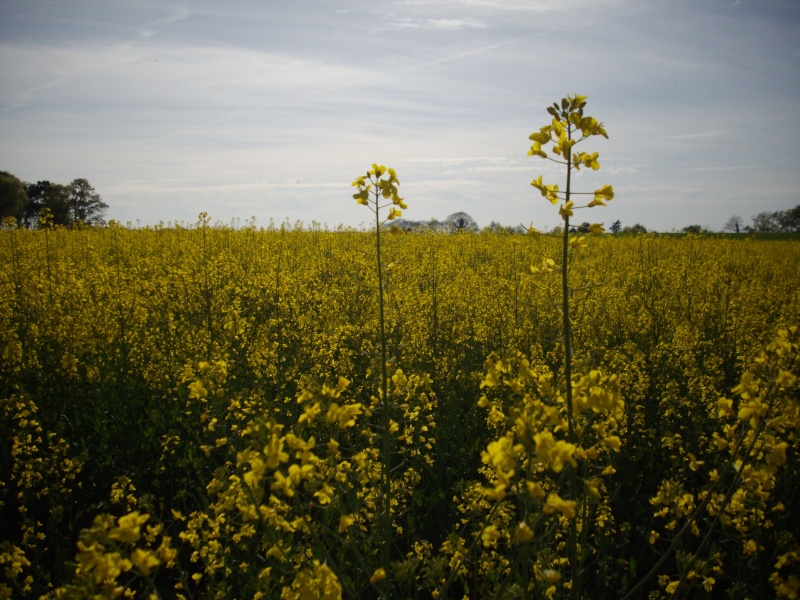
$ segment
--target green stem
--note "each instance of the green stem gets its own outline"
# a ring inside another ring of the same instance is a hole
[[[46,249],[46,261],[48,277],[49,300],[50,304],[51,310],[53,309],[53,281],[51,265],[51,251],[49,235],[50,227],[49,223],[45,227]]]
[[[566,398],[569,442],[573,444],[577,443],[573,411],[571,325],[570,319],[569,304],[568,260],[569,252],[569,215],[565,212],[562,251],[562,297],[563,335],[565,355],[565,366]],[[578,600],[580,593],[580,588],[578,575],[579,570],[577,551],[577,518],[573,518],[570,522],[569,553],[571,576],[571,599]],[[570,465],[569,498],[577,501],[577,475],[576,468]],[[571,154],[567,157],[567,173],[565,197],[565,204],[569,204],[571,192],[571,173],[572,163]],[[567,125],[568,139],[571,139],[571,126]]]
[[[391,507],[389,472],[390,468],[390,424],[388,403],[387,347],[385,329],[385,318],[383,276],[381,258],[381,246],[379,204],[380,196],[378,187],[375,186],[376,245],[377,268],[379,295],[379,319],[381,350],[381,368],[382,418],[382,453],[381,468],[383,511],[383,527],[382,566],[387,576],[387,586],[390,567],[391,523],[390,515]]]

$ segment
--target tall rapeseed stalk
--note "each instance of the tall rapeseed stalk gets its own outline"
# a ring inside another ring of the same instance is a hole
[[[543,184],[541,175],[531,183],[548,200],[554,205],[563,200],[559,212],[563,220],[561,263],[561,293],[562,329],[564,353],[564,377],[566,382],[565,397],[566,402],[569,444],[579,444],[573,407],[572,365],[573,351],[570,312],[569,256],[570,248],[579,248],[587,244],[583,236],[570,236],[570,219],[576,209],[603,205],[614,197],[613,186],[606,185],[592,192],[573,192],[572,187],[572,172],[583,167],[599,170],[598,153],[573,152],[573,147],[592,136],[600,135],[609,138],[601,122],[583,113],[587,97],[576,95],[567,97],[547,108],[553,121],[528,137],[534,142],[527,154],[551,160],[566,167],[566,183],[564,192],[560,191],[558,184]],[[579,598],[580,584],[576,579],[580,571],[577,553],[577,521],[573,518],[570,523],[569,556],[572,575],[571,598]],[[575,500],[578,494],[578,475],[576,467],[570,465],[568,469],[569,477],[569,498]],[[593,194],[593,198],[586,206],[576,207],[571,197],[578,194]],[[556,270],[556,262],[546,258],[542,268],[532,267],[531,271],[535,274]],[[599,236],[603,230],[602,224],[592,224],[588,231]],[[541,147],[553,143],[552,156],[548,155]],[[538,233],[532,227],[528,233]]]
[[[391,528],[391,486],[390,482],[391,460],[390,412],[388,407],[389,395],[389,380],[387,368],[387,344],[385,326],[385,305],[383,275],[384,271],[381,255],[381,225],[403,214],[399,208],[407,208],[397,189],[400,183],[393,169],[373,164],[371,169],[364,175],[359,177],[351,184],[360,190],[353,196],[359,204],[367,206],[374,213],[376,238],[376,263],[378,282],[379,323],[381,354],[381,402],[382,416],[381,420],[382,434],[381,466],[382,530],[383,535],[382,546],[382,559],[383,577],[389,572],[392,533]],[[390,207],[386,218],[381,221],[381,209]]]

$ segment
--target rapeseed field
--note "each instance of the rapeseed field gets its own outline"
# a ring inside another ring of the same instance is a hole
[[[800,325],[800,243],[746,238],[599,235],[569,253],[572,381],[566,382],[561,286],[547,259],[560,254],[561,238],[544,235],[409,233],[381,227],[381,269],[375,269],[376,231],[214,225],[205,214],[192,227],[2,229],[0,240],[0,598],[623,598],[797,598],[799,569]]]

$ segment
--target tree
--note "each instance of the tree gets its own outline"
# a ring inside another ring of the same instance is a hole
[[[437,219],[432,217],[425,225],[430,231],[440,232],[445,230],[445,224]]]
[[[766,212],[766,211],[758,214],[752,217],[754,232],[767,233],[776,232],[780,230],[780,225],[777,220],[776,213]]]
[[[723,231],[733,232],[739,234],[744,225],[744,221],[743,218],[737,215],[732,215],[723,227]]]
[[[0,220],[6,217],[12,217],[16,219],[18,223],[21,223],[24,210],[27,203],[28,199],[23,182],[13,175],[7,172],[2,171],[0,174]]]
[[[690,225],[685,227],[680,230],[684,233],[698,235],[707,232],[701,225]]]
[[[89,183],[85,178],[79,178],[72,181],[68,187],[68,201],[71,212],[73,222],[82,222],[88,224],[104,224],[104,216],[108,205],[102,201],[101,197]]]
[[[396,218],[391,223],[391,227],[408,232],[418,230],[422,228],[424,224],[418,221],[410,220],[402,218]]]
[[[631,234],[648,233],[646,227],[638,223],[634,224],[636,225],[626,227],[622,229],[622,233],[633,233]]]
[[[444,223],[447,230],[453,233],[468,232],[477,232],[479,228],[476,222],[472,218],[471,216],[463,212],[458,212],[450,215],[445,219]]]
[[[483,228],[483,231],[490,232],[515,233],[515,232],[513,227],[505,226],[500,223],[495,221],[491,221],[489,225]]]
[[[621,221],[619,220],[615,220],[610,227],[610,232],[615,234],[620,232],[621,230]]]
[[[776,213],[776,219],[780,225],[780,229],[785,232],[800,232],[800,204],[792,209]]]
[[[52,223],[58,225],[68,225],[72,223],[72,216],[69,203],[69,193],[67,187],[59,184],[54,184],[48,181],[40,181],[35,184],[27,184],[25,188],[28,198],[28,202],[23,213],[23,221],[27,227],[34,227],[38,222],[41,211],[45,208],[49,209],[52,216]]]

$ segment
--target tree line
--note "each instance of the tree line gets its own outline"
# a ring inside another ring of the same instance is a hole
[[[768,211],[762,212],[752,217],[752,225],[745,225],[743,220],[739,215],[734,215],[728,220],[723,228],[723,231],[738,233],[742,232],[777,233],[800,232],[800,205],[785,211],[768,212]]]
[[[10,173],[0,170],[0,221],[12,217],[20,227],[37,227],[43,221],[57,225],[71,225],[79,223],[90,225],[105,225],[105,214],[108,206],[86,178],[78,178],[65,185],[43,181],[32,183],[26,183]]]
[[[20,227],[37,227],[45,215],[49,223],[60,225],[69,225],[80,223],[91,225],[103,225],[108,206],[85,178],[78,178],[65,185],[44,181],[25,183],[8,172],[0,171],[0,221],[12,216]],[[737,233],[779,233],[800,232],[800,205],[788,210],[771,212],[767,211],[752,216],[752,224],[748,225],[742,217],[734,214],[722,228],[722,232]],[[466,232],[477,232],[481,229],[475,220],[466,212],[455,212],[441,221],[435,218],[425,221],[418,221],[401,218],[392,221],[390,226],[407,231],[429,230],[453,233]],[[609,227],[609,233],[648,233],[647,228],[639,223],[623,227],[620,220],[616,220]],[[482,230],[521,234],[527,232],[523,225],[508,226],[493,221]],[[683,233],[703,233],[709,231],[701,225],[690,225],[681,229]],[[589,222],[570,228],[579,233],[589,232]]]
[[[506,226],[494,221],[482,229],[468,213],[458,212],[450,215],[442,221],[434,218],[427,221],[417,221],[400,218],[392,221],[390,226],[406,231],[415,231],[426,230],[452,233],[467,232],[490,231],[523,234],[527,231],[523,225]],[[742,217],[735,215],[730,218],[722,228],[722,233],[785,233],[800,232],[800,205],[786,211],[762,212],[752,217],[752,225],[747,225]],[[613,234],[629,234],[648,233],[648,229],[640,223],[623,227],[621,220],[616,220],[609,226],[608,231]],[[680,229],[682,233],[700,234],[710,232],[706,227],[699,225],[689,225]],[[591,223],[585,222],[579,225],[571,226],[569,230],[579,233],[589,233]],[[557,227],[550,233],[560,233],[562,229]]]

